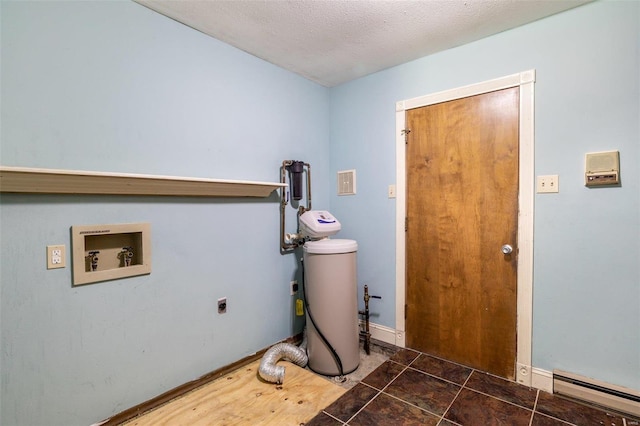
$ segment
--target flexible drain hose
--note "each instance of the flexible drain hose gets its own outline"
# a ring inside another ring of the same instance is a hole
[[[308,361],[308,358],[304,350],[292,344],[284,343],[280,343],[273,346],[265,353],[260,362],[259,371],[260,376],[265,380],[272,383],[283,384],[285,373],[285,366],[275,365],[279,360],[284,359],[292,362],[301,367],[305,367]]]
[[[344,375],[344,371],[342,362],[334,347],[330,343],[321,331],[314,320],[310,309],[309,308],[309,302],[305,284],[305,275],[304,260],[302,257],[300,260],[302,268],[302,280],[303,292],[305,300],[307,314],[312,324],[316,330],[320,338],[329,350],[331,353],[338,367],[339,371],[339,376],[342,378]]]

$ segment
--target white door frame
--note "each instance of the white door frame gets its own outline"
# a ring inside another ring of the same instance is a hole
[[[396,103],[396,254],[396,346],[405,347],[406,260],[405,256],[406,178],[406,146],[404,134],[406,111],[412,109],[518,86],[520,91],[519,106],[519,196],[517,276],[517,330],[516,381],[531,387],[532,322],[533,244],[534,162],[534,95],[535,69],[523,72],[484,82],[402,101]]]

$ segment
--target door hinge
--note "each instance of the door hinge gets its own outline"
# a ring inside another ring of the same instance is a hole
[[[408,230],[408,217],[405,217],[405,223],[404,228],[405,226],[405,232],[409,231]]]
[[[405,321],[407,318],[407,314],[408,306],[406,303],[404,306],[404,317]]]
[[[405,144],[409,143],[408,142],[408,134],[412,131],[409,129],[403,129],[401,132],[402,136],[403,134],[405,138]]]

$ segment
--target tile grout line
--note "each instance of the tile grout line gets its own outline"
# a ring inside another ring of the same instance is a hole
[[[507,400],[485,392],[475,389],[471,387],[466,387],[466,389],[471,391],[497,400],[514,406],[520,408],[524,409],[528,411],[534,411],[533,408],[528,408],[524,406]]]
[[[458,362],[439,357],[435,355],[430,354],[423,352],[419,352],[419,354],[423,354],[424,355],[444,362],[457,365],[458,366],[466,368],[470,370],[475,370],[473,367],[466,365],[458,363]],[[497,377],[501,377],[499,376],[494,376]],[[486,374],[490,374],[492,373],[488,373]]]
[[[553,419],[569,426],[576,426],[575,423],[570,422],[559,418],[554,415],[547,414],[542,412],[538,411],[538,404],[541,392],[545,392],[542,390],[538,389],[537,391],[536,400],[534,406],[533,415],[531,421],[530,426],[532,426],[533,422],[533,418],[535,415],[537,413],[544,417],[547,417]],[[624,417],[622,417],[624,426],[626,426]]]
[[[373,400],[379,396],[382,392],[382,391],[372,387],[374,389],[378,392],[373,396],[355,413],[344,423],[347,424],[352,420],[369,405],[370,405]]]
[[[322,410],[321,413],[325,413],[324,414],[339,422],[343,425],[345,425],[347,424],[338,418],[332,415],[324,410]],[[315,419],[315,416],[314,417]]]
[[[412,366],[423,354],[428,356],[430,356],[422,352],[418,352],[418,356],[415,357],[412,361],[408,363],[400,373],[391,381],[385,386],[381,392],[388,396],[414,407],[429,414],[433,415],[438,418],[438,424],[444,420],[444,416],[459,393],[463,386],[463,385],[445,379],[418,369]],[[461,388],[453,399],[450,405],[444,410],[442,416],[418,406],[410,402],[388,393],[384,392],[384,388],[385,389],[403,373],[410,369],[413,371],[421,373],[439,380],[441,380],[459,387]],[[465,384],[468,379],[471,375],[471,372],[465,381]],[[401,365],[403,364],[397,363]]]
[[[542,415],[563,423],[567,425],[575,426],[575,424],[564,420],[554,416],[538,412],[536,409],[539,396],[540,390],[536,390],[536,399],[534,405],[532,409],[526,407],[506,400],[484,392],[474,389],[470,387],[465,388],[469,390],[492,398],[511,405],[517,407],[524,409],[531,412],[531,418],[528,426],[532,426],[535,413],[538,413]]]
[[[530,419],[529,426],[531,426],[533,425],[533,421],[535,414],[537,406],[539,395],[540,390],[537,390],[536,394],[536,398],[533,407],[531,417]]]
[[[455,382],[437,375],[432,373],[427,372],[423,370],[418,369],[414,367],[407,367],[409,368],[413,371],[414,371],[427,375],[436,379],[438,379],[457,386],[462,386],[462,384]],[[468,369],[473,371],[474,370],[467,367]],[[470,372],[469,375],[471,374]]]
[[[451,402],[448,406],[444,411],[441,417],[441,420],[445,420],[445,416],[448,412],[453,404],[456,400],[462,391],[472,375],[475,371],[473,368],[471,372],[468,376],[462,385],[460,385],[460,388]]]
[[[474,370],[473,368],[464,365],[434,357],[425,353],[420,352],[418,356],[406,366],[412,370],[446,382],[458,386],[463,386],[463,384],[449,380],[449,379],[442,377],[433,373],[428,372],[412,366],[417,359],[420,358],[420,355],[424,355],[430,357],[452,364],[462,367],[470,371],[468,378]],[[398,364],[403,366],[403,364],[397,362],[392,360],[388,360]]]
[[[376,391],[377,393],[372,397],[355,413],[345,421],[344,422],[340,419],[334,416],[326,411],[326,406],[321,412],[340,422],[344,425],[346,425],[366,407],[379,395],[382,391],[362,381],[362,380],[367,377],[363,377],[363,378],[359,380],[357,384],[362,384]],[[389,359],[385,360],[387,361],[396,362]],[[400,374],[406,369],[406,365],[405,367]],[[346,391],[349,392],[352,388],[348,390]]]
[[[340,419],[332,415],[326,411],[327,406],[321,412],[340,422],[344,425],[346,425],[366,407],[377,397],[383,392],[380,390],[371,385],[370,385],[362,381],[366,376],[361,379],[355,384],[361,384],[366,386],[378,392],[370,398],[361,408],[344,422]],[[383,387],[383,390],[387,386],[401,374],[405,371],[408,366],[405,365],[392,360],[389,357],[381,364],[375,369],[371,373],[381,366],[385,361],[389,361],[395,363],[404,367],[402,371],[392,380]],[[346,391],[349,392],[353,387]]]
[[[382,393],[382,391],[362,381],[365,377],[361,378],[356,385],[361,384],[378,392],[373,396],[355,413],[345,421],[342,420],[334,416],[326,411],[326,406],[321,412],[340,422],[343,425],[348,425],[348,422],[352,420],[356,416],[366,407],[378,396]],[[406,370],[406,365],[401,373],[397,374],[399,375]],[[346,391],[349,392],[353,387]],[[385,361],[391,361],[389,358]],[[373,373],[377,368],[372,371]],[[392,381],[396,379],[394,378]]]
[[[439,415],[426,409],[416,405],[412,403],[394,395],[384,392],[380,392],[386,396],[387,396],[397,400],[411,406],[429,414],[433,415],[433,416],[438,418],[438,420],[442,420],[442,416]]]
[[[460,387],[460,389],[439,420],[448,420],[444,418],[444,416],[450,408],[454,401],[459,395],[463,388],[509,404],[516,407],[531,411],[531,418],[529,424],[531,426],[531,425],[535,411],[535,401],[533,408],[529,408],[523,405],[518,404],[488,393],[466,386],[473,373],[482,374],[475,369],[465,365],[431,355],[420,352],[418,357],[417,357],[407,366],[403,372],[410,368],[412,370]],[[417,359],[423,354],[428,357],[434,358],[444,362],[456,365],[470,370],[470,373],[462,384],[452,381],[438,375],[424,371],[412,366]],[[502,377],[488,373],[482,373],[498,378],[505,380]],[[507,380],[507,382],[516,384],[518,383]],[[538,390],[536,393],[536,403],[538,396]],[[422,409],[425,411],[434,414],[427,410]]]
[[[405,372],[409,367],[419,356],[419,355],[406,365],[401,364],[395,361],[388,360],[404,367],[398,374],[383,387],[379,390],[376,388],[366,383],[361,380],[359,383],[363,384],[377,391],[377,393],[367,401],[367,403],[363,405],[360,409],[349,418],[344,424],[348,424],[352,420],[369,405],[375,399],[381,394],[384,393],[384,389],[385,389],[398,378],[401,374]],[[384,395],[393,396],[388,394],[387,394]],[[407,401],[399,400],[405,402]]]

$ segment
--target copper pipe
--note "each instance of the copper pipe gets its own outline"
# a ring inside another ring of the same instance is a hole
[[[370,355],[370,342],[371,338],[370,329],[370,323],[369,302],[370,298],[381,299],[381,296],[373,296],[369,295],[368,288],[367,284],[364,287],[364,297],[365,307],[364,311],[359,311],[359,314],[364,316],[364,330],[360,334],[364,336],[364,349],[367,355]]]
[[[281,252],[285,252],[290,251],[297,247],[297,244],[289,243],[285,243],[285,209],[288,202],[286,195],[288,188],[282,186],[281,191],[280,214],[280,244]],[[280,183],[286,183],[286,167],[292,163],[292,160],[284,160],[281,167],[281,172]]]

